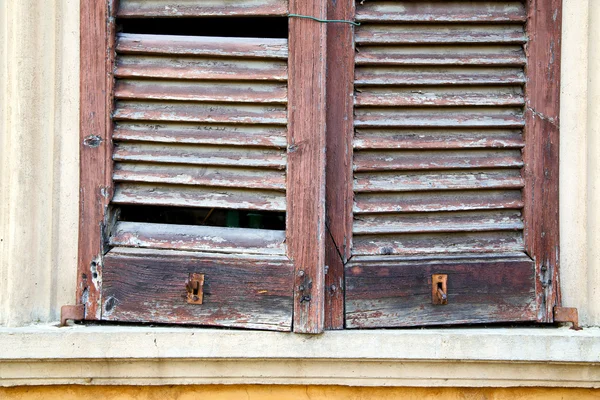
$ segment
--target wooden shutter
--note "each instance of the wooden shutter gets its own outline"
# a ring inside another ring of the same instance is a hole
[[[290,39],[115,33],[115,18],[149,20],[154,17],[287,16],[289,10],[317,12],[324,8],[319,1],[302,3],[279,0],[210,1],[124,0],[118,2],[82,2],[82,230],[80,238],[80,283],[77,297],[86,305],[86,319],[133,322],[182,323],[290,331],[294,316],[296,332],[317,332],[322,330],[322,302],[324,217],[324,115],[323,98],[324,62],[299,64],[298,59],[314,58],[324,38],[324,28],[309,21],[290,21]],[[276,230],[120,221],[119,208],[125,205],[132,207],[158,206],[287,212],[287,230]],[[187,304],[186,280],[192,273],[204,274],[203,304]]]
[[[552,307],[558,302],[557,270],[558,266],[557,160],[558,148],[558,89],[560,49],[560,1],[481,0],[365,1],[335,8],[330,14],[350,20],[353,16],[362,24],[355,29],[355,48],[333,44],[330,53],[337,52],[340,68],[352,71],[354,86],[331,83],[328,94],[343,108],[330,122],[328,149],[331,154],[328,179],[339,183],[328,195],[328,221],[334,242],[329,247],[329,258],[334,264],[337,251],[345,264],[345,323],[348,328],[408,326],[517,321],[550,321]],[[436,274],[447,275],[447,305],[432,305],[432,277]],[[339,264],[327,280],[332,283],[341,276]],[[339,299],[328,293],[328,300],[339,306]],[[344,27],[340,35],[351,36],[350,28]],[[354,96],[353,107],[345,100]]]

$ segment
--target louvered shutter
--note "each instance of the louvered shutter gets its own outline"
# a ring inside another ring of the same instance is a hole
[[[535,1],[504,0],[448,1],[366,1],[356,2],[356,20],[362,24],[355,29],[353,153],[346,161],[352,165],[351,224],[343,247],[346,257],[345,325],[350,328],[408,326],[548,320],[557,289],[547,271],[549,264],[554,274],[558,264],[556,189],[557,182],[558,48],[556,33],[560,28],[560,6],[554,1],[541,6]],[[433,305],[437,274],[447,275],[447,305]],[[534,104],[543,104],[549,114],[536,113]],[[551,204],[539,218],[543,204]],[[544,177],[537,166],[544,164]]]
[[[107,18],[106,47],[108,71],[106,118],[106,151],[113,160],[106,164],[106,174],[96,181],[106,180],[103,196],[107,211],[101,222],[103,249],[98,257],[93,248],[80,252],[80,295],[87,307],[86,318],[111,321],[195,324],[290,331],[294,314],[296,331],[321,331],[318,319],[307,314],[322,315],[322,266],[323,214],[324,134],[316,124],[321,111],[308,108],[319,106],[321,92],[312,80],[323,79],[324,64],[312,64],[311,78],[302,79],[308,68],[290,67],[287,59],[313,57],[313,42],[325,39],[323,28],[301,21],[290,23],[291,47],[286,39],[252,37],[180,36],[161,34],[115,33],[114,18],[152,22],[152,18],[275,16],[286,16],[291,8],[303,8],[285,0],[203,1],[124,0],[88,10],[102,20],[103,12]],[[136,211],[148,206],[287,212],[287,230],[240,228],[170,223],[120,221],[120,207]],[[186,281],[193,273],[204,274],[203,304],[186,303]],[[91,146],[84,146],[82,158],[87,161]],[[88,227],[98,220],[97,216],[82,223]],[[86,40],[81,51],[94,51]],[[314,36],[299,37],[301,28]],[[84,193],[81,208],[90,207]],[[318,2],[308,2],[306,6],[321,7]],[[308,229],[319,234],[302,235]]]

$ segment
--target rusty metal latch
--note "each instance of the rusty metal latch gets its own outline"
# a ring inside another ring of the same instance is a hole
[[[447,274],[433,274],[432,277],[432,304],[437,305],[444,305],[448,304],[447,289]]]
[[[78,305],[64,305],[61,307],[60,326],[62,327],[66,326],[67,320],[80,321],[85,318],[85,305],[82,304]]]
[[[563,307],[555,306],[553,309],[554,322],[568,322],[572,323],[571,329],[576,330],[582,330],[578,323],[578,312],[577,308]]]
[[[196,273],[190,273],[187,282],[186,280],[187,299],[188,304],[202,304],[203,302],[204,274]]]

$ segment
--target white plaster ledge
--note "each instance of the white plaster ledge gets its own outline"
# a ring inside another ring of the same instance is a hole
[[[535,386],[600,387],[600,328],[588,328],[578,332],[566,328],[448,329],[356,331],[334,331],[316,336],[280,333],[189,328],[126,327],[122,326],[73,326],[62,328],[51,326],[33,326],[20,328],[0,328],[0,385],[51,384],[207,384],[257,383],[262,384],[332,384],[372,386]]]

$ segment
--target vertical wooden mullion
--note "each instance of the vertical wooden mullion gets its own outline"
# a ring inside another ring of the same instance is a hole
[[[108,16],[115,10],[113,1],[96,1],[82,0],[80,4],[80,23],[81,27],[80,40],[80,205],[78,268],[78,282],[76,294],[77,303],[86,305],[85,319],[100,319],[101,272],[103,245],[103,232],[106,211],[112,192],[112,157],[110,112],[112,77],[110,68],[112,64],[110,40],[114,30],[114,20]]]
[[[293,17],[289,19],[288,104],[288,120],[289,127],[288,140],[287,203],[287,243],[289,255],[295,266],[294,299],[294,331],[302,333],[321,333],[324,328],[324,297],[325,239],[326,235],[325,220],[325,146],[326,112],[325,84],[326,64],[326,25],[313,20]],[[326,0],[290,0],[290,13],[326,19]]]
[[[325,279],[325,329],[344,329],[344,264],[350,257],[352,234],[352,216],[353,188],[352,169],[354,125],[353,111],[354,105],[354,26],[347,23],[330,23],[327,27],[327,128],[326,209],[327,213],[326,222],[329,235],[326,247],[326,263],[328,267]],[[355,13],[355,0],[341,0],[328,3],[328,19],[353,21]]]
[[[535,260],[536,274],[536,296],[539,322],[552,322],[553,306],[560,304],[560,290],[558,278],[559,262],[559,217],[558,198],[559,176],[559,113],[562,0],[528,0],[528,10],[527,31],[529,39],[527,46],[526,122],[524,158],[525,162],[524,217],[526,251]]]

